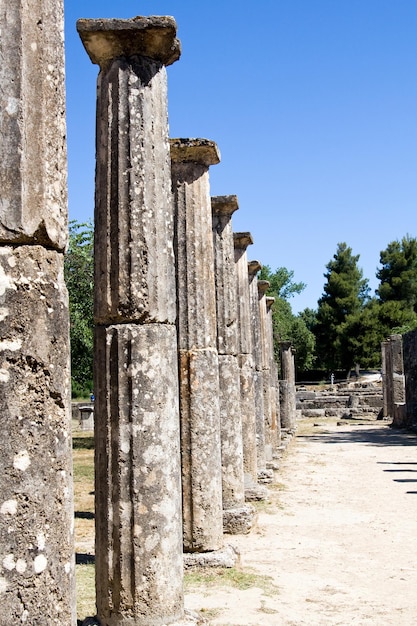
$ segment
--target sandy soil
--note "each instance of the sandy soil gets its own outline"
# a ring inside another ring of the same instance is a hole
[[[203,611],[213,625],[268,626],[311,626],[344,625],[412,626],[417,623],[417,438],[413,435],[391,430],[386,424],[380,422],[364,425],[338,425],[334,422],[317,426],[303,424],[286,452],[276,476],[278,483],[271,491],[271,501],[259,514],[258,526],[250,535],[227,538],[227,542],[240,549],[242,569],[271,577],[276,589],[268,592],[262,586],[241,590],[229,587],[197,587],[186,595],[186,608]]]

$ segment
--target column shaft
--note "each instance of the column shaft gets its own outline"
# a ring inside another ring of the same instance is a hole
[[[220,408],[222,464],[222,488],[223,510],[244,505],[244,483],[243,460],[242,425],[240,406],[240,379],[237,353],[238,347],[237,302],[232,221],[232,214],[238,207],[236,196],[219,196],[211,198],[213,218],[213,232],[217,318],[217,344],[219,356]]]
[[[0,618],[2,624],[76,624],[75,599],[70,394],[68,298],[63,276],[64,252],[67,239],[66,139],[63,31],[63,2],[46,0],[2,2],[0,21],[1,32],[0,45],[0,189],[0,410],[4,443],[0,457]]]
[[[251,314],[248,275],[247,246],[253,243],[250,233],[234,233],[234,241],[236,272],[236,282],[238,309],[238,356],[240,372],[240,405],[242,417],[243,459],[245,478],[245,483],[257,483],[257,477],[256,417],[255,410],[254,379],[254,361],[252,349]]]
[[[266,468],[265,445],[265,416],[264,395],[262,341],[261,330],[257,272],[263,267],[258,261],[251,261],[248,265],[248,275],[251,316],[252,348],[254,363],[254,384],[256,427],[257,460],[258,470],[258,477]]]
[[[127,20],[78,20],[77,28],[91,60],[100,65],[97,98],[95,245],[95,376],[96,544],[96,583],[98,616],[105,626],[157,626],[177,621],[183,614],[182,575],[179,406],[174,255],[173,250],[173,207],[171,191],[167,107],[166,65],[176,60],[179,55],[175,21],[165,16]]]
[[[203,139],[171,139],[172,185],[175,209],[175,235],[178,299],[178,342],[180,350],[180,399],[183,508],[183,543],[185,552],[202,552],[220,549],[223,545],[220,426],[219,385],[219,366],[216,339],[216,308],[211,208],[208,170],[210,165],[220,162],[217,147],[213,142]]]

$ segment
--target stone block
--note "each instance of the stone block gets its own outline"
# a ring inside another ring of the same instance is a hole
[[[224,532],[228,534],[248,534],[256,524],[257,518],[256,510],[250,503],[242,506],[223,510],[223,524]]]
[[[63,254],[37,246],[2,246],[0,250],[0,410],[4,445],[0,457],[0,562],[3,566],[0,576],[0,622],[4,624],[24,623],[39,624],[46,616],[49,624],[75,624],[72,475],[68,301],[63,275]]]
[[[180,458],[176,328],[166,324],[125,324],[96,328],[95,380],[96,544],[96,581],[98,614],[102,622],[109,624],[143,623],[156,624],[180,618],[183,613]]]
[[[181,437],[183,508],[183,535],[184,551],[189,552],[219,550],[222,546],[222,487],[219,398],[219,370],[217,350],[213,349],[180,351],[179,362]]]
[[[174,225],[167,113],[167,81],[165,68],[148,58],[136,57],[134,63],[129,63],[124,59],[114,61],[111,68],[98,80],[96,200],[95,233],[95,282],[101,287],[95,292],[94,314],[96,323],[107,324],[139,322],[144,323],[176,323],[175,262],[173,248]]]
[[[54,0],[28,1],[3,2],[1,13],[0,66],[1,102],[0,111],[1,140],[0,179],[1,196],[0,207],[0,243],[17,244],[37,244],[63,251],[67,242],[67,187],[64,53],[63,30],[63,2]]]
[[[237,357],[230,355],[219,355],[219,386],[221,446],[222,480],[222,494],[223,508],[230,508],[244,503],[243,443],[242,438],[242,424],[240,406],[240,388],[239,367]]]

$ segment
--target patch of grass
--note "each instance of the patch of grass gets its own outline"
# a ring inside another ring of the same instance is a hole
[[[82,434],[80,433],[75,436],[73,436],[72,440],[73,450],[83,449],[90,450],[94,450],[94,437],[90,434]]]
[[[184,574],[184,585],[185,591],[189,591],[193,588],[200,586],[211,587],[219,587],[228,586],[242,590],[256,587],[261,589],[267,595],[275,595],[278,591],[278,587],[274,585],[272,577],[264,575],[260,575],[247,569],[233,568],[211,568],[209,569],[199,569],[193,570]]]
[[[265,606],[265,602],[261,601],[261,607],[257,610],[260,612],[267,614],[276,614],[279,612],[276,610]]]
[[[202,607],[198,612],[199,613],[201,617],[203,617],[207,619],[213,619],[217,617],[222,613],[222,609],[218,608],[206,608]]]
[[[95,570],[94,565],[76,565],[77,607],[77,618],[83,620],[88,616],[93,616],[96,614],[95,597]]]

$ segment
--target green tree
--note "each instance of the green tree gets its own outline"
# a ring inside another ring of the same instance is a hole
[[[69,243],[68,250],[65,256],[64,267],[65,279],[69,294],[70,329],[71,351],[72,389],[73,396],[86,396],[93,390],[93,287],[94,283],[93,254],[93,226],[91,222],[83,223],[72,221],[69,226]]]
[[[339,243],[334,257],[326,266],[324,293],[318,302],[317,319],[314,329],[316,340],[316,351],[320,367],[330,370],[342,369],[348,372],[354,364],[356,358],[350,336],[350,325],[357,320],[367,301],[369,292],[368,281],[364,279],[362,271],[358,266],[359,255],[352,255],[352,249],[345,243]]]
[[[267,294],[275,298],[275,302],[272,311],[274,342],[274,349],[277,360],[279,355],[279,342],[283,340],[290,340],[295,348],[295,361],[297,370],[305,370],[312,367],[314,358],[314,348],[315,342],[313,333],[307,327],[302,317],[294,315],[288,299],[294,295],[302,292],[305,287],[304,282],[294,282],[294,272],[284,267],[279,267],[274,273],[269,266],[265,264],[260,272],[259,278],[271,282]]]
[[[380,253],[380,261],[381,267],[377,272],[376,276],[380,280],[380,284],[377,290],[377,294],[381,302],[397,301],[402,303],[404,307],[412,310],[417,314],[417,239],[407,235],[400,240],[396,240],[388,244],[387,248]]]

